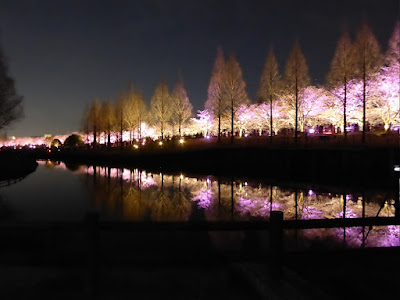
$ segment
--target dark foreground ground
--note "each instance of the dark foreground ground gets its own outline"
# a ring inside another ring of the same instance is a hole
[[[1,230],[0,269],[0,299],[397,299],[399,295],[398,285],[400,262],[399,248],[331,250],[317,249],[306,252],[289,252],[284,255],[282,277],[278,277],[273,263],[275,258],[269,249],[267,232],[170,232],[166,233],[154,232],[149,233],[131,232],[101,232],[97,246],[93,247],[93,238],[78,231],[62,231],[36,227],[30,230],[5,230],[4,223]],[[242,242],[236,243],[238,236]]]

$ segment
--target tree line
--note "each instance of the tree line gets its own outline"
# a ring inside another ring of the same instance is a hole
[[[295,41],[289,54],[282,74],[273,48],[268,51],[261,75],[256,103],[252,105],[246,91],[246,85],[239,62],[233,53],[225,58],[222,47],[218,47],[208,87],[208,94],[204,110],[199,112],[196,118],[191,118],[193,108],[190,102],[181,75],[171,92],[164,80],[158,82],[148,108],[141,92],[131,85],[117,97],[115,103],[108,100],[101,103],[96,98],[85,111],[83,117],[84,132],[93,132],[93,142],[96,146],[98,133],[103,132],[108,138],[108,145],[113,131],[117,136],[117,140],[122,141],[123,132],[129,132],[130,143],[135,138],[142,139],[144,135],[144,126],[151,126],[158,136],[163,140],[167,131],[169,135],[182,135],[187,129],[213,132],[220,140],[223,131],[228,132],[232,139],[237,132],[250,126],[268,130],[271,138],[279,128],[288,127],[293,129],[296,142],[300,132],[310,125],[329,123],[342,128],[343,135],[347,136],[346,126],[351,122],[362,123],[362,138],[364,142],[369,123],[384,123],[387,130],[394,121],[399,121],[399,98],[400,22],[396,22],[385,53],[381,52],[381,48],[369,25],[364,20],[353,41],[348,31],[344,30],[338,40],[324,86],[312,86],[307,62],[299,41]]]

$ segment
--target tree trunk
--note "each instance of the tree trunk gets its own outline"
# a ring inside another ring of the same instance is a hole
[[[270,142],[272,143],[273,127],[273,118],[272,113],[273,115],[272,100],[272,93],[270,96]]]
[[[298,139],[298,105],[298,83],[297,81],[298,79],[296,74],[295,87],[295,142],[297,145]]]
[[[231,143],[233,143],[234,139],[234,105],[233,98],[231,98]]]

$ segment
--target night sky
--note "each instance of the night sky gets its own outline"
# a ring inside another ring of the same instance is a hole
[[[222,1],[218,0],[188,1],[136,1],[32,0],[0,0],[0,14],[1,46],[8,60],[10,73],[16,80],[18,93],[24,97],[25,118],[6,130],[8,135],[25,136],[41,136],[46,133],[63,134],[78,130],[83,109],[94,98],[114,100],[120,91],[132,83],[143,92],[145,99],[149,103],[156,84],[162,77],[173,89],[179,70],[183,76],[188,95],[196,111],[204,108],[209,80],[217,46],[221,44],[226,55],[232,52],[236,55],[241,65],[249,96],[254,101],[262,69],[269,46],[273,44],[282,72],[289,51],[295,40],[299,40],[307,60],[314,84],[323,84],[337,40],[345,25],[354,37],[362,19],[366,17],[384,50],[399,12],[399,0],[295,1],[284,0],[268,1]]]

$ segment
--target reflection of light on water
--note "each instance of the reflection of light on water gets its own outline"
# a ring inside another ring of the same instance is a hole
[[[137,169],[122,169],[102,167],[96,167],[96,174],[98,178],[107,177],[119,179],[113,191],[113,185],[107,187],[106,181],[101,179],[97,181],[96,190],[96,199],[102,199],[106,197],[104,189],[111,189],[108,193],[115,198],[108,200],[103,200],[110,207],[111,214],[115,213],[116,203],[122,199],[126,205],[130,204],[132,211],[136,210],[142,212],[131,215],[147,216],[151,205],[166,203],[172,207],[178,207],[179,200],[186,211],[186,203],[196,202],[197,208],[204,209],[206,219],[214,221],[231,219],[231,208],[238,219],[269,218],[271,210],[279,210],[284,212],[285,219],[293,219],[297,218],[307,220],[329,218],[361,218],[363,214],[367,217],[383,216],[390,217],[395,215],[395,201],[380,194],[368,195],[368,200],[363,203],[363,198],[353,194],[343,196],[330,193],[320,193],[316,190],[307,189],[298,193],[297,204],[292,191],[273,187],[273,202],[270,196],[272,188],[258,183],[243,181],[236,181],[234,185],[234,192],[231,196],[231,182],[219,182],[212,177],[200,178],[192,178],[180,173],[176,176],[161,174],[153,174]],[[377,227],[359,227],[327,229],[317,229],[303,230],[303,237],[309,240],[323,240],[338,244],[345,244],[350,247],[359,247],[363,245],[370,247],[381,246],[385,247],[394,246],[399,246],[399,226],[387,226]],[[63,162],[38,161],[39,165],[56,170],[66,170],[67,166]],[[91,166],[78,168],[75,173],[94,175],[94,168]],[[119,199],[120,182],[131,189],[130,194],[124,194],[124,198]],[[164,209],[161,205],[157,211],[162,210],[162,219],[169,219],[167,212],[177,213],[178,209]],[[159,196],[155,190],[160,188],[162,183],[164,188],[163,196],[168,198],[168,202],[159,201]],[[137,202],[135,193],[141,187],[141,203]],[[154,198],[153,202],[146,199],[149,195]],[[233,209],[231,202],[233,198]],[[387,199],[384,203],[382,199]],[[297,211],[293,208],[297,206]]]

